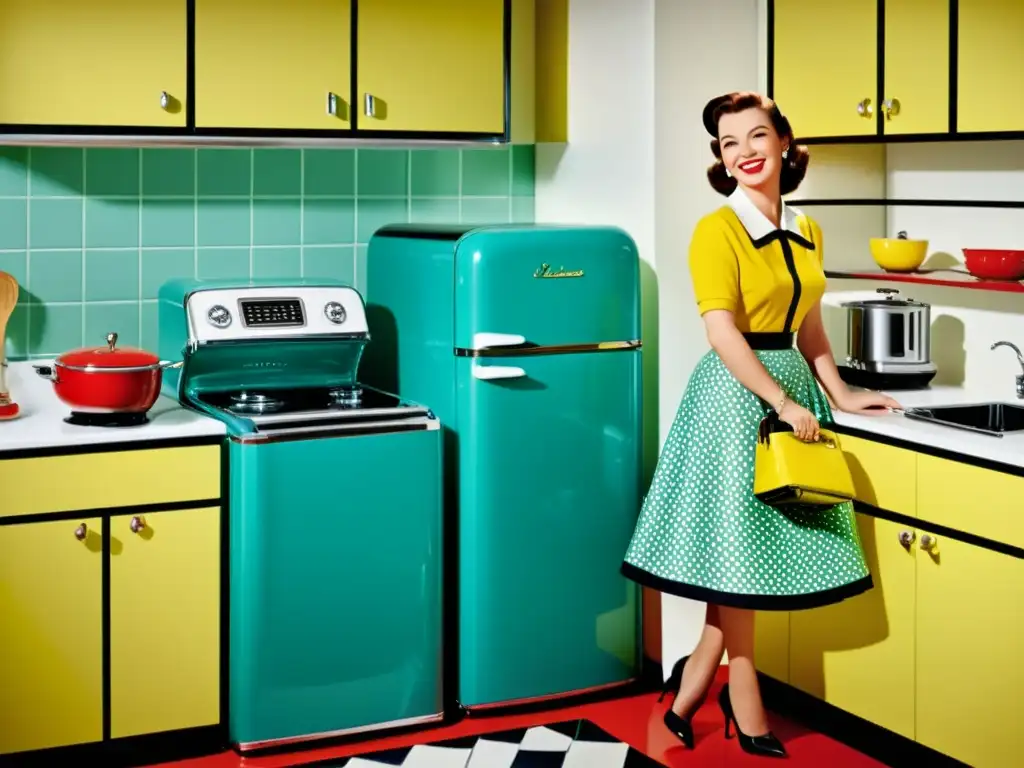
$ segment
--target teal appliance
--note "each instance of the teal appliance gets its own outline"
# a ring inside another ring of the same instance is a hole
[[[365,380],[432,406],[444,426],[448,508],[457,536],[449,550],[458,552],[449,575],[449,649],[458,706],[470,710],[541,701],[627,684],[638,677],[641,656],[639,590],[618,571],[635,525],[641,501],[641,367],[639,265],[637,249],[627,233],[608,227],[403,225],[382,227],[368,242],[366,299],[373,337],[363,366]]]
[[[230,740],[241,751],[315,739],[423,724],[442,719],[442,437],[437,418],[425,407],[360,383],[356,373],[369,338],[363,300],[357,291],[341,282],[311,281],[233,283],[188,280],[165,283],[159,294],[159,350],[184,364],[165,378],[166,393],[226,425],[229,487],[225,556],[229,562],[227,631],[228,725]]]

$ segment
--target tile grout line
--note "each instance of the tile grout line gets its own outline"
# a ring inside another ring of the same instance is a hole
[[[82,187],[82,193],[81,248],[81,322],[80,335],[81,343],[84,344],[85,336],[86,314],[86,226],[87,178],[86,150],[82,148],[82,175],[81,179]]]
[[[254,204],[255,184],[255,149],[249,147],[249,166],[250,172],[249,199],[249,258],[248,277],[251,284],[254,272],[254,216],[255,208]]]
[[[198,279],[199,275],[198,264],[199,251],[198,232],[199,202],[199,197],[198,193],[199,185],[199,149],[193,149],[193,171],[194,175],[193,182],[193,279]]]
[[[305,181],[306,147],[300,147],[299,152],[300,166],[299,203],[300,209],[299,213],[300,221],[299,244],[300,263],[299,278],[305,278],[305,261],[304,257],[305,245],[305,229],[304,225],[305,213]]]
[[[25,281],[31,296],[31,210],[32,158],[33,147],[29,146],[26,153],[26,245],[25,250],[26,266],[26,274]],[[32,340],[31,330],[32,326],[32,303],[26,303],[26,327],[24,339],[25,344],[24,348],[26,356],[32,354],[30,347]]]
[[[143,347],[142,289],[142,273],[143,269],[142,258],[143,228],[143,151],[141,146],[138,150],[138,191],[139,195],[138,204],[138,247],[137,270],[137,291],[138,331],[138,346]]]

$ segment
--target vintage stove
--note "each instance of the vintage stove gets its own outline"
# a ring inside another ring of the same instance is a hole
[[[159,292],[160,352],[183,365],[165,374],[165,391],[190,407],[226,424],[227,498],[229,735],[240,750],[436,721],[442,718],[442,497],[440,424],[428,408],[358,382],[358,367],[369,336],[363,299],[354,288],[337,281],[318,280],[230,282],[189,280],[166,283]]]

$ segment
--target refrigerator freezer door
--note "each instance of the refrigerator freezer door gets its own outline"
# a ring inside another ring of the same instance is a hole
[[[521,344],[544,346],[583,345],[640,339],[639,259],[634,243],[621,229],[594,227],[538,227],[481,229],[468,234],[458,243],[455,259],[455,348],[465,350],[512,345],[513,333]]]
[[[641,498],[640,351],[623,351],[488,359],[488,364],[503,365],[514,361],[526,374],[512,379],[480,379],[481,362],[457,357],[460,488],[460,703],[469,708],[575,692],[627,681],[636,676],[639,663],[639,598],[637,587],[620,575],[619,568],[635,524]]]

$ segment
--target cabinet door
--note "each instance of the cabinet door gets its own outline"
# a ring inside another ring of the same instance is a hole
[[[87,2],[66,2],[62,0],[0,0],[0,124],[173,127],[185,127],[186,77],[187,66],[186,3],[182,0],[91,0]],[[162,94],[168,95],[165,107]]]
[[[300,129],[344,130],[350,127],[351,95],[351,0],[293,0],[289,4],[276,0],[197,0],[195,41],[196,124],[197,128]]]
[[[1019,0],[958,0],[958,83],[957,130],[963,132],[998,131],[1024,131],[1024,101],[1020,97],[1020,74],[1024,69],[1024,4]]]
[[[110,555],[111,737],[118,738],[219,723],[220,618],[220,508],[211,507],[191,510],[162,512],[143,516],[120,515],[111,519]]]
[[[949,0],[885,0],[885,40],[884,85],[882,96],[883,130],[886,135],[944,133],[949,131],[949,90],[950,68],[949,30],[951,16]],[[922,45],[927,47],[927,57],[921,54]]]
[[[359,0],[357,40],[359,129],[379,131],[454,132],[499,134],[504,132],[505,112],[504,0]]]
[[[888,521],[858,514],[858,526],[875,585],[871,591],[832,606],[791,613],[790,684],[822,700],[909,738],[914,737],[914,658],[915,550],[901,542],[901,534],[913,534],[910,530]]]
[[[783,682],[790,682],[790,612],[763,611],[757,613],[755,619],[755,665],[757,669],[770,677]]]
[[[0,754],[101,741],[103,735],[101,523],[99,519],[81,519],[0,526],[0,740]]]
[[[1024,731],[1019,722],[1024,699],[1024,667],[1019,660],[1024,638],[1024,619],[1018,609],[1024,592],[1024,560],[940,536],[932,536],[933,546],[917,553],[917,741],[976,768],[999,768],[1018,764],[1024,749]]]
[[[833,3],[816,0],[774,0],[774,27],[773,93],[780,109],[789,119],[797,137],[815,137],[869,135],[876,133],[878,51],[877,46],[877,0],[849,0]],[[869,103],[872,110],[859,112],[859,106]]]

